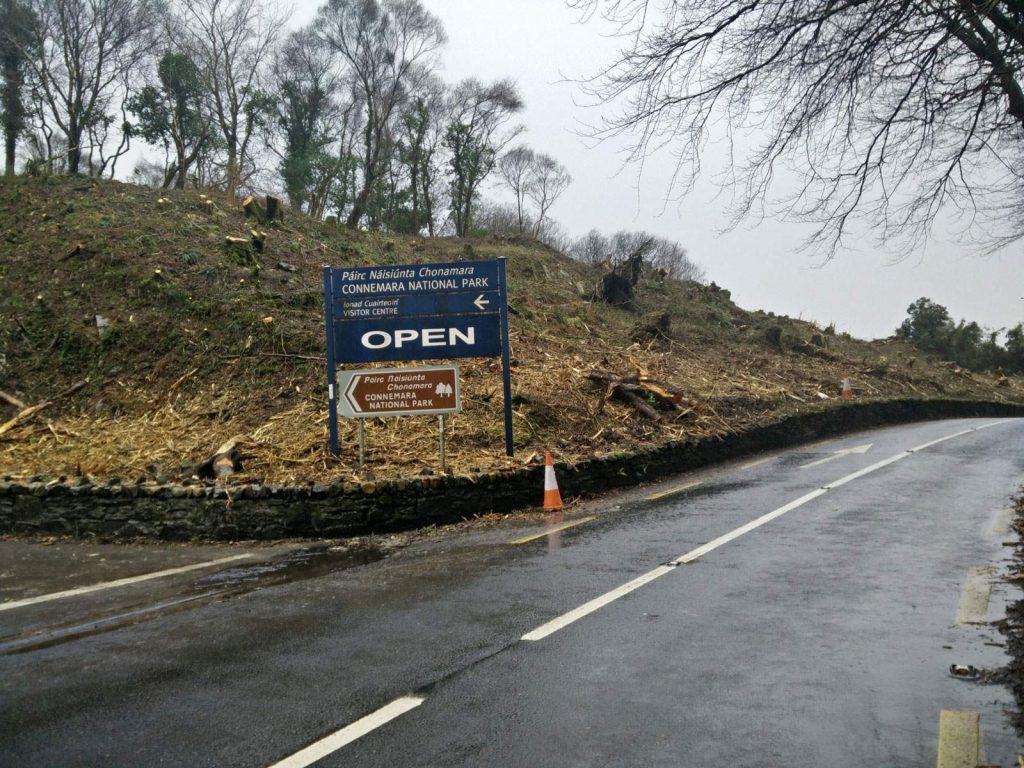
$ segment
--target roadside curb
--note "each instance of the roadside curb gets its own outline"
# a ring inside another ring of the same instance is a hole
[[[250,485],[229,487],[195,483],[174,485],[130,484],[112,480],[100,485],[79,479],[37,477],[27,484],[0,478],[0,534],[50,534],[111,540],[144,537],[167,540],[213,539],[220,540],[355,536],[450,523],[488,513],[505,513],[540,505],[544,465],[536,465],[505,472],[466,476],[439,476],[371,482],[293,487]],[[572,464],[557,464],[561,492],[569,497],[587,497],[755,453],[878,426],[953,417],[1024,417],[1024,405],[973,401],[908,399],[858,402],[814,408],[756,428],[699,439],[671,441],[650,450],[616,452]]]

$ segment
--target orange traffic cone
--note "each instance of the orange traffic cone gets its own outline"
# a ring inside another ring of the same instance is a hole
[[[563,505],[557,483],[551,455],[549,451],[545,452],[545,471],[544,494],[543,509],[547,511],[561,509]]]
[[[844,372],[844,377],[842,381],[842,385],[841,397],[844,399],[852,399],[853,396],[851,383],[848,374]]]

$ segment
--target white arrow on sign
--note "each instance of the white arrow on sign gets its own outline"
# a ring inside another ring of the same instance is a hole
[[[831,455],[821,459],[802,465],[801,468],[807,468],[815,466],[852,454],[861,454],[865,453],[871,448],[873,444],[872,443],[836,451]]]
[[[482,293],[473,303],[479,310],[483,311],[490,302]]]

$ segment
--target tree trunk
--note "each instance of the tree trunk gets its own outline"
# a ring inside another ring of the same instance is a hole
[[[77,120],[71,119],[67,139],[68,144],[66,153],[67,161],[67,167],[66,171],[68,175],[74,175],[78,174],[81,163],[81,140],[83,131],[77,124]]]
[[[14,175],[17,136],[21,129],[21,116],[23,112],[21,101],[21,86],[17,55],[12,51],[4,55],[2,70],[4,93],[3,100],[4,104],[3,127],[5,142],[5,175],[9,177]],[[9,17],[13,18],[13,2],[10,10]]]
[[[233,147],[229,152],[226,170],[226,180],[227,190],[231,195],[235,194],[240,186],[240,171],[238,158],[236,150]]]

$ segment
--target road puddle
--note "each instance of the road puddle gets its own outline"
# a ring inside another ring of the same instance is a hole
[[[382,560],[389,553],[375,546],[365,545],[347,548],[333,547],[314,547],[299,549],[266,561],[234,566],[203,576],[175,596],[149,603],[141,603],[110,614],[62,625],[28,629],[19,634],[0,638],[0,655],[19,653],[50,647],[81,638],[110,631],[181,611],[192,609],[269,586],[315,578]]]
[[[338,548],[309,548],[296,550],[278,558],[261,562],[241,564],[203,576],[195,582],[195,589],[205,591],[212,588],[249,590],[272,584],[286,583],[315,578],[335,572],[376,562],[384,558],[386,553],[374,545],[344,549]]]

